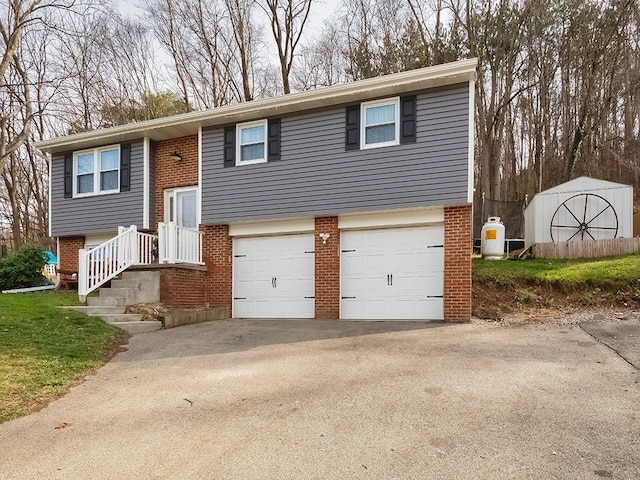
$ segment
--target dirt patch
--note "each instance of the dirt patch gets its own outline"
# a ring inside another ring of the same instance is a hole
[[[170,306],[160,303],[147,303],[145,304],[140,304],[132,305],[127,307],[125,312],[133,314],[142,314],[142,321],[158,320],[165,317],[172,310]]]
[[[537,321],[543,321],[561,314],[568,314],[596,309],[640,309],[640,289],[630,287],[628,290],[612,292],[603,290],[599,288],[588,287],[567,291],[558,285],[550,284],[539,285],[522,282],[516,282],[507,286],[490,281],[473,283],[473,295],[472,312],[475,317],[482,319],[499,320],[506,316]]]

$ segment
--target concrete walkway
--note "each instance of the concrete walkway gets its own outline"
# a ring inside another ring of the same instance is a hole
[[[581,326],[542,325],[505,327],[483,324],[366,323],[303,321],[219,321],[136,335],[122,353],[62,399],[36,414],[0,425],[0,478],[5,479],[546,479],[640,479],[640,376],[633,359],[640,342],[640,323],[637,319],[624,322],[607,321]],[[631,352],[626,359],[599,339],[622,325],[626,328],[620,352]]]

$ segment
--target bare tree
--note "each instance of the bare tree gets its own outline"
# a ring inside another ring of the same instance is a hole
[[[273,36],[277,49],[284,94],[288,94],[291,90],[290,83],[290,76],[292,69],[295,53],[303,34],[305,26],[307,22],[312,4],[312,0],[263,0],[261,6],[267,15]]]
[[[249,101],[253,99],[253,68],[256,51],[256,44],[255,40],[257,33],[257,28],[253,19],[253,8],[255,4],[253,0],[224,0],[230,21],[230,26],[233,36],[237,53],[236,58],[242,82],[242,92],[244,101]]]

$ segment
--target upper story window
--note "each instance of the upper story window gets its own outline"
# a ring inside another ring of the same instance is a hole
[[[267,120],[247,123],[237,125],[236,134],[237,134],[236,149],[236,165],[262,163],[267,161],[267,144],[266,140]]]
[[[111,146],[85,151],[74,153],[74,168],[73,173],[74,196],[81,196],[118,192],[120,189],[119,181],[120,177],[120,146]]]
[[[399,144],[399,97],[371,102],[361,103],[362,132],[360,136],[361,140],[360,148],[372,148]]]

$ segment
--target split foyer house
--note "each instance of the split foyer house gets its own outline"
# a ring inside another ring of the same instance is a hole
[[[161,301],[184,308],[206,305],[225,308],[230,318],[420,319],[469,321],[471,308],[471,254],[475,59],[472,59],[309,91],[56,138],[38,143],[38,147],[51,156],[50,234],[58,239],[60,269],[79,271],[79,294],[85,295],[127,268],[157,269],[162,272]]]

